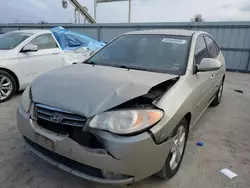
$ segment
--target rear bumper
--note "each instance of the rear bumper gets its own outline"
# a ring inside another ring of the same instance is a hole
[[[29,114],[25,112],[21,106],[17,109],[17,125],[20,132],[28,139],[28,143],[32,151],[45,160],[54,165],[70,173],[87,180],[98,183],[111,184],[129,184],[143,179],[154,174],[162,169],[168,154],[172,145],[172,139],[160,145],[156,145],[150,135],[146,132],[136,136],[126,137],[116,135],[102,131],[96,131],[96,133],[103,143],[108,152],[104,154],[96,152],[84,147],[68,137],[54,133],[43,128],[29,118]],[[125,175],[126,178],[120,179],[108,179],[91,175],[87,173],[79,171],[73,167],[69,166],[63,162],[54,159],[45,153],[38,149],[35,145],[44,149],[50,152],[78,163],[83,164],[89,167],[114,173]]]

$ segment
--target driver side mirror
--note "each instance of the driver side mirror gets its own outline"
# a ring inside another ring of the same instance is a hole
[[[20,52],[26,53],[27,52],[34,52],[38,51],[38,46],[36,45],[31,44],[27,44],[27,45],[23,47],[23,48]]]
[[[219,70],[222,66],[221,62],[219,60],[210,58],[206,58],[202,59],[200,64],[195,66],[197,66],[197,68],[196,72],[201,72],[212,71]]]

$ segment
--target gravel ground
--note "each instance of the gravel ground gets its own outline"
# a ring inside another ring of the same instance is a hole
[[[150,177],[134,185],[135,188],[149,187],[160,188],[166,187],[171,188],[220,188],[224,187],[231,188],[250,188],[250,88],[250,74],[231,73],[227,73],[222,102],[217,108],[209,108],[204,114],[191,131],[182,165],[177,175],[169,181],[162,181],[155,177]],[[15,125],[15,117],[16,109],[19,103],[21,94],[16,94],[10,101],[0,104],[0,188],[87,188],[91,187],[102,188],[111,186],[104,186],[87,182],[66,173],[41,160],[28,150],[24,142]],[[219,173],[222,168],[229,168],[239,176],[232,180]],[[204,141],[204,146],[200,147],[196,146],[196,141]],[[238,89],[243,90],[243,94],[235,92],[234,89]]]

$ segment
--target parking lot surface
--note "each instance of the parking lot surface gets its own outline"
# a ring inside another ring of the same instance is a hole
[[[250,74],[233,73],[227,72],[222,103],[216,108],[209,107],[194,127],[190,133],[185,155],[179,171],[175,177],[167,181],[163,181],[153,176],[133,185],[136,188],[145,188],[149,187],[160,188],[225,188],[250,188]],[[99,188],[112,187],[90,183],[75,177],[52,166],[39,158],[29,151],[24,142],[15,125],[15,119],[16,109],[19,104],[21,94],[19,93],[13,97],[10,101],[0,104],[0,188],[87,188],[92,187]],[[227,168],[239,175],[232,180],[219,173],[222,168]],[[201,147],[195,145],[199,141],[203,141],[205,146]],[[243,93],[234,92],[234,89],[243,91]]]

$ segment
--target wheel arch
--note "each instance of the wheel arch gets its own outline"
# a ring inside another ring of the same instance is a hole
[[[191,112],[189,112],[183,117],[186,119],[188,127],[188,131],[190,129],[190,125],[192,116]]]
[[[12,76],[13,76],[14,79],[16,83],[16,91],[14,92],[19,91],[20,85],[19,80],[15,73],[12,71],[6,68],[4,68],[0,67],[0,70],[7,72]]]
[[[225,74],[224,74],[222,79],[224,83],[225,79]]]
[[[187,120],[188,124],[189,125],[190,125],[192,116],[191,112],[189,112],[183,117]]]

